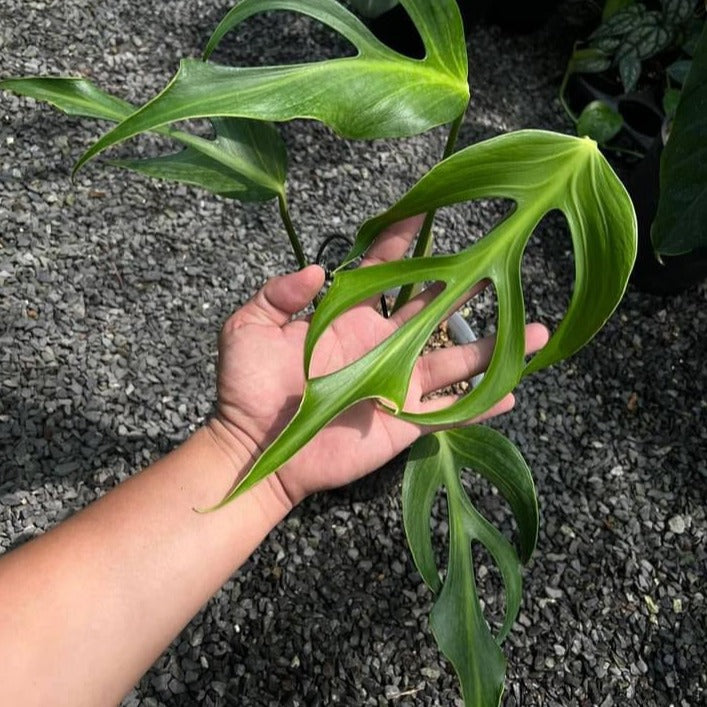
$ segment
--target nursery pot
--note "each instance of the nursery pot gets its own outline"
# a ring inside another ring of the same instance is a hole
[[[541,27],[559,3],[559,0],[537,0],[533,3],[526,0],[457,0],[462,17],[466,34],[473,22],[485,20],[516,32],[529,32]],[[415,26],[402,5],[397,5],[390,10],[368,21],[369,27],[378,38],[392,48],[401,53],[414,58],[422,58],[424,54],[424,46]]]
[[[681,256],[664,256],[660,262],[654,253],[651,238],[651,227],[656,215],[660,194],[660,161],[667,133],[664,114],[655,91],[650,89],[623,94],[619,83],[606,74],[572,75],[567,88],[567,98],[572,108],[578,112],[592,100],[602,100],[620,113],[624,119],[624,127],[612,143],[645,153],[641,159],[628,159],[608,148],[604,152],[629,192],[636,210],[638,229],[638,249],[636,262],[631,275],[631,282],[639,289],[648,293],[666,295],[676,294],[698,283],[707,276],[707,253],[703,248]]]
[[[663,140],[659,135],[654,141],[643,159],[630,169],[621,168],[617,170],[633,201],[636,210],[638,226],[638,250],[636,262],[631,275],[631,281],[638,289],[652,294],[669,295],[677,294],[697,284],[707,277],[707,249],[698,249],[686,254],[677,256],[663,256],[661,263],[654,254],[650,235],[652,223],[655,217],[660,193],[659,178]]]

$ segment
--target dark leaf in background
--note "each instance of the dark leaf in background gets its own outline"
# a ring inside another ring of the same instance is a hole
[[[660,197],[657,214],[652,227],[651,236],[655,250],[662,255],[676,255],[688,252],[694,249],[707,247],[707,25],[705,25],[690,71],[685,82],[668,141],[662,154],[660,180]]]

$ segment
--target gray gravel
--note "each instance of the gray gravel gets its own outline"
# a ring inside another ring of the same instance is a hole
[[[0,553],[45,530],[168,450],[204,420],[212,407],[216,335],[221,321],[267,278],[294,266],[271,206],[241,208],[197,192],[94,166],[69,183],[71,163],[97,132],[94,122],[73,120],[29,101],[1,94],[0,110]],[[630,290],[618,312],[593,344],[573,359],[522,384],[517,410],[496,424],[520,444],[535,472],[543,515],[539,551],[527,572],[522,614],[506,645],[510,661],[506,705],[702,705],[706,696],[705,538],[707,291],[704,286],[669,300]],[[398,487],[364,503],[344,493],[312,498],[292,514],[188,627],[125,701],[124,705],[460,705],[455,680],[426,629],[431,600],[405,551]],[[165,83],[181,55],[196,55],[227,4],[213,1],[4,2],[0,11],[0,75],[79,72],[132,100],[146,100]],[[405,141],[364,144],[340,142],[320,126],[299,122],[283,130],[292,154],[290,184],[295,218],[311,254],[328,232],[354,233],[355,225],[400,195],[442,151],[442,131]],[[463,143],[524,126],[570,130],[554,97],[563,57],[556,35],[510,36],[495,28],[476,27],[470,47],[474,95]],[[220,56],[251,62],[338,55],[348,47],[309,21],[259,18],[240,33],[238,46]],[[550,218],[526,257],[526,291],[532,314],[552,326],[571,285],[569,242],[558,223]],[[491,203],[486,210],[467,207],[442,213],[439,249],[457,247],[491,221],[502,207]],[[484,563],[479,571],[490,615],[501,610],[495,572]],[[503,506],[484,485],[475,494],[490,517],[508,522]],[[472,317],[481,332],[493,327],[492,297]],[[128,149],[150,149],[149,140]]]

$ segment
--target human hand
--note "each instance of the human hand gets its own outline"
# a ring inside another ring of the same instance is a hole
[[[257,456],[275,439],[296,412],[304,390],[303,352],[308,323],[304,318],[291,320],[317,295],[324,282],[324,272],[319,266],[310,266],[300,271],[272,279],[224,324],[219,341],[218,405],[212,428],[237,454],[244,450],[252,457]],[[380,467],[430,429],[394,417],[373,401],[363,401],[341,414],[274,475],[293,506],[310,493],[347,484]],[[438,292],[433,286],[386,319],[376,310],[377,301],[363,303],[342,314],[323,334],[315,349],[311,367],[312,377],[335,371],[354,361],[381,342],[428,303]],[[436,350],[421,356],[412,376],[404,410],[412,412],[425,412],[448,406],[457,396],[444,396],[422,401],[422,397],[485,371],[493,351],[493,337],[466,345]],[[361,263],[362,267],[403,257],[421,222],[418,217],[399,223],[380,236]],[[526,328],[526,350],[529,354],[544,346],[549,336],[544,326],[533,323]],[[511,393],[475,421],[509,411],[515,403]]]

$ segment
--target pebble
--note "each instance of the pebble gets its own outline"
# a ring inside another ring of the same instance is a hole
[[[272,204],[241,206],[185,187],[150,181],[97,164],[70,183],[71,162],[102,128],[3,93],[0,115],[0,452],[0,546],[3,552],[66,517],[178,443],[212,411],[216,338],[221,322],[267,278],[295,266]],[[522,614],[503,647],[508,656],[507,703],[537,707],[639,704],[646,707],[705,704],[704,630],[705,507],[700,492],[707,474],[704,344],[707,292],[703,286],[672,299],[642,295],[631,286],[616,314],[585,350],[521,383],[515,411],[492,424],[519,444],[535,475],[542,520],[537,553],[524,572]],[[400,707],[460,705],[457,679],[430,636],[428,616],[434,601],[406,554],[397,471],[364,499],[351,489],[310,498],[270,535],[247,565],[214,597],[123,702],[123,706],[202,705],[280,706],[389,705],[388,693]],[[131,3],[24,3],[6,0],[0,10],[0,75],[84,73],[135,102],[157,94],[180,56],[198,56],[208,22],[224,14],[217,0]],[[391,204],[443,150],[444,130],[404,140],[344,141],[310,120],[281,126],[290,151],[289,192],[297,225],[310,257],[329,228],[352,236],[361,222]],[[520,127],[573,128],[559,109],[552,77],[561,76],[570,46],[541,34],[513,35],[480,24],[469,44],[473,99],[461,136],[462,145]],[[339,56],[349,46],[304,17],[272,13],[248,20],[220,59],[299,61],[304,56]],[[525,250],[524,275],[527,315],[556,327],[568,301],[574,269],[569,241],[557,217],[549,216]],[[439,211],[437,252],[457,250],[505,214],[506,203],[493,200]],[[503,499],[469,474],[473,502],[511,538],[515,532]],[[487,291],[463,312],[476,332],[487,334],[496,328],[495,295]],[[503,599],[494,565],[484,559],[477,575],[487,616],[502,611]],[[432,530],[441,571],[445,569],[447,524],[442,498],[433,509]],[[280,39],[264,47],[261,38],[269,34]],[[138,140],[125,149],[143,150]]]

